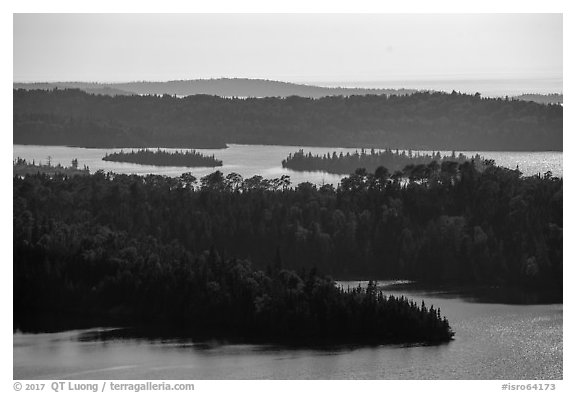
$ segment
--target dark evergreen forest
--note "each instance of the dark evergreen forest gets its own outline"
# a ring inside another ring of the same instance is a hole
[[[178,147],[182,148],[225,147],[225,143],[267,144],[354,147],[364,147],[436,150],[498,150],[503,151],[562,150],[562,121],[563,109],[561,105],[546,105],[516,100],[483,98],[478,95],[435,93],[425,92],[399,96],[338,96],[313,99],[293,96],[285,98],[251,98],[245,99],[198,95],[179,98],[172,96],[119,96],[93,95],[77,90],[14,90],[14,142],[25,144],[71,145],[89,147]]]
[[[265,270],[274,259],[289,270],[316,269],[337,279],[411,279],[435,284],[449,283],[562,289],[562,200],[563,181],[548,174],[523,178],[519,172],[487,164],[481,171],[472,163],[444,162],[440,165],[430,164],[425,176],[412,174],[411,168],[392,174],[380,167],[373,175],[361,169],[343,180],[338,188],[328,185],[318,187],[307,182],[290,189],[288,178],[265,180],[258,176],[248,179],[232,173],[225,177],[218,171],[199,180],[188,174],[173,178],[151,175],[145,177],[98,173],[89,176],[63,177],[32,176],[14,179],[14,241],[35,243],[49,241],[58,223],[83,226],[127,234],[137,239],[151,237],[161,244],[176,244],[195,255],[213,247],[226,260],[231,257],[250,259],[256,268]],[[73,243],[74,230],[57,234]]]
[[[26,331],[45,331],[96,326],[126,326],[149,335],[219,338],[236,341],[284,342],[297,344],[348,343],[438,343],[451,340],[453,333],[447,320],[433,306],[419,305],[403,297],[384,296],[372,280],[366,288],[339,288],[331,278],[318,274],[315,268],[301,268],[298,273],[284,269],[281,254],[268,258],[265,271],[254,269],[249,261],[222,255],[212,246],[209,251],[196,251],[176,237],[170,238],[159,233],[166,228],[154,227],[155,222],[181,229],[173,216],[153,217],[145,211],[149,208],[170,216],[170,205],[156,205],[165,197],[178,199],[180,205],[205,192],[203,199],[212,197],[211,192],[238,196],[230,190],[214,190],[212,182],[203,182],[204,191],[193,191],[189,188],[193,180],[189,175],[177,180],[158,176],[138,177],[97,174],[69,177],[59,174],[51,176],[44,174],[14,178],[14,328]],[[111,220],[113,214],[123,214],[119,221]],[[127,216],[126,203],[135,203]],[[105,206],[112,208],[108,213],[100,209]],[[112,195],[119,191],[121,202]],[[279,194],[285,191],[264,191]],[[77,181],[82,176],[86,181]]]

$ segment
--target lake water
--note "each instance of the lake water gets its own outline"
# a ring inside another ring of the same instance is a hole
[[[213,155],[223,161],[223,166],[216,168],[199,168],[165,167],[112,162],[102,160],[105,154],[123,149],[94,149],[58,146],[13,145],[13,154],[14,158],[20,157],[30,161],[46,163],[50,155],[52,165],[60,163],[65,166],[69,166],[73,158],[77,158],[80,166],[87,165],[92,172],[100,170],[129,174],[156,174],[172,176],[179,176],[185,172],[190,172],[198,178],[218,170],[222,171],[225,175],[232,172],[236,172],[246,178],[256,175],[260,175],[266,178],[275,178],[286,174],[291,177],[292,185],[307,181],[317,184],[330,183],[336,185],[343,176],[319,172],[299,172],[282,168],[281,163],[288,155],[301,149],[317,154],[336,152],[353,153],[359,149],[353,148],[331,148],[298,146],[248,145],[230,144],[227,149],[196,149],[204,154]],[[472,151],[474,152],[462,152],[469,157],[478,153],[486,159],[494,159],[496,164],[513,169],[517,166],[526,176],[550,171],[556,176],[563,177],[562,152],[492,152]],[[448,155],[452,152],[444,151],[441,155]],[[178,149],[164,149],[169,151],[173,151]]]
[[[410,346],[390,345],[365,347],[291,348],[266,345],[244,345],[216,343],[197,343],[185,340],[116,339],[112,341],[94,339],[94,334],[99,329],[45,334],[27,334],[17,333],[13,335],[14,379],[454,379],[563,379],[563,304],[530,305],[503,304],[472,300],[462,293],[383,288],[387,294],[404,294],[419,302],[423,299],[428,306],[440,307],[443,314],[447,316],[456,334],[451,343],[435,346]]]

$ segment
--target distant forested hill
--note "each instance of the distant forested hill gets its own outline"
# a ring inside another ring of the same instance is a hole
[[[392,94],[401,95],[410,94],[417,91],[413,89],[383,89],[324,87],[260,79],[233,78],[235,79],[222,78],[218,79],[206,79],[153,82],[142,81],[138,82],[118,83],[107,84],[80,82],[24,83],[13,83],[14,89],[21,89],[32,90],[39,89],[50,90],[56,88],[64,89],[69,88],[76,88],[92,94],[121,95],[145,95],[154,94],[161,95],[165,94],[183,96],[202,94],[215,95],[225,97],[280,97],[297,96],[313,98],[318,98],[328,96],[370,95],[388,95]]]
[[[530,101],[542,104],[563,104],[563,94],[553,93],[555,94],[546,94],[548,95],[540,94],[523,94],[512,98],[525,101]]]
[[[225,97],[252,97],[256,98],[269,97],[284,97],[295,96],[313,98],[318,98],[331,96],[370,95],[406,95],[426,90],[406,89],[362,88],[325,87],[269,80],[240,78],[220,78],[218,79],[203,79],[157,82],[149,82],[145,81],[122,83],[61,82],[17,83],[13,83],[13,89],[35,90],[70,89],[79,89],[88,93],[114,96],[119,95],[162,95],[166,94],[181,96],[204,94]],[[512,99],[527,101],[531,101],[542,104],[563,104],[563,94],[553,93],[555,94],[523,94],[510,97]]]
[[[14,143],[73,144],[78,146],[187,147],[201,147],[202,143],[221,145],[231,143],[390,148],[444,150],[555,150],[562,151],[562,123],[563,108],[559,105],[544,105],[523,101],[485,98],[471,95],[422,92],[404,96],[339,96],[311,99],[302,97],[237,99],[200,95],[177,98],[173,96],[121,96],[91,95],[79,90],[14,90]]]
[[[13,89],[36,90],[52,90],[56,88],[59,89],[78,89],[91,94],[97,94],[114,96],[117,95],[131,95],[135,93],[113,87],[109,84],[94,83],[86,82],[40,82],[36,83],[13,83]]]

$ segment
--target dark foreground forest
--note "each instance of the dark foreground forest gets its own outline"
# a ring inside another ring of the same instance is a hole
[[[97,326],[126,326],[137,332],[154,335],[299,344],[327,344],[438,343],[451,340],[453,333],[448,322],[437,308],[417,304],[403,297],[384,296],[371,280],[367,288],[339,288],[331,278],[317,274],[316,268],[300,269],[299,274],[283,268],[280,254],[269,259],[265,272],[253,268],[248,260],[221,256],[214,247],[204,252],[194,252],[176,238],[166,239],[148,225],[128,229],[107,220],[101,220],[93,209],[102,202],[107,206],[117,179],[130,188],[144,186],[155,209],[154,195],[189,193],[185,188],[172,189],[167,178],[153,177],[142,178],[121,176],[115,180],[100,174],[84,177],[88,182],[76,181],[77,177],[39,175],[14,178],[14,328],[26,331],[46,331]],[[93,198],[83,191],[94,190]],[[144,207],[134,206],[133,214]],[[171,218],[161,222],[176,224]]]
[[[14,90],[14,143],[23,144],[68,145],[87,147],[178,147],[182,148],[225,147],[227,143],[391,148],[431,150],[496,150],[503,151],[562,150],[562,121],[563,109],[561,105],[546,105],[516,100],[482,98],[478,95],[435,93],[424,92],[398,96],[394,95],[338,96],[313,99],[293,96],[285,98],[229,98],[201,95],[178,98],[174,96],[121,96],[91,95],[79,90]]]
[[[15,241],[48,242],[55,236],[74,237],[76,232],[58,229],[63,224],[128,234],[135,239],[152,238],[161,244],[176,244],[194,255],[214,247],[226,260],[232,257],[251,260],[256,268],[264,270],[274,261],[289,270],[316,269],[337,279],[410,279],[434,284],[485,285],[558,290],[562,288],[563,181],[547,173],[541,176],[522,177],[520,172],[495,166],[489,160],[480,171],[472,162],[432,164],[416,177],[411,168],[392,174],[380,167],[373,175],[361,170],[343,180],[337,189],[330,185],[319,187],[306,182],[290,189],[287,177],[269,181],[256,176],[247,180],[236,174],[223,175],[218,171],[199,180],[188,174],[173,178],[151,175],[144,177],[97,172],[93,175],[67,178],[36,176],[14,179],[14,209]],[[106,250],[95,244],[94,255],[102,255]]]
[[[222,166],[222,160],[215,159],[214,155],[208,156],[196,151],[178,151],[170,152],[162,150],[139,149],[141,150],[126,152],[122,151],[104,155],[102,159],[105,161],[137,163],[135,164],[162,166],[202,167],[213,167]]]

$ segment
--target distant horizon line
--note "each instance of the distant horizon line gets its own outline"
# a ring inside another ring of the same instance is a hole
[[[183,79],[145,79],[116,81],[94,80],[17,80],[13,80],[13,84],[16,83],[30,84],[35,83],[80,83],[103,84],[151,83],[162,83],[175,82],[198,81],[225,80],[240,80],[263,81],[276,82],[301,85],[309,85],[319,87],[323,87],[317,84],[352,83],[359,83],[363,84],[372,83],[403,83],[432,82],[458,82],[481,81],[497,81],[501,82],[512,81],[525,81],[538,80],[542,81],[546,80],[563,82],[563,76],[559,77],[545,76],[547,77],[517,77],[513,78],[507,77],[472,77],[460,78],[456,77],[448,78],[430,78],[414,79],[410,78],[392,79],[381,79],[359,80],[346,79],[322,80],[305,80],[299,81],[278,79],[274,79],[259,77],[229,77],[224,76],[220,77],[193,78]]]

